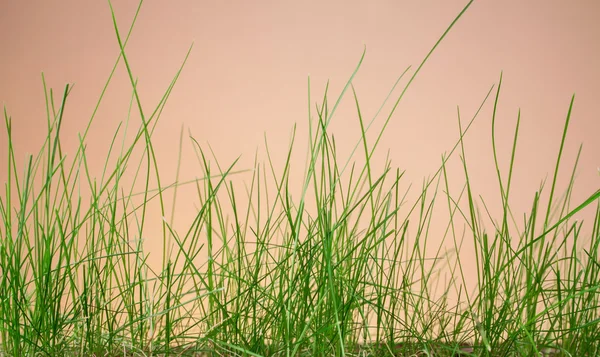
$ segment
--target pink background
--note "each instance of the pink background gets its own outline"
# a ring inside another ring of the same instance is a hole
[[[466,2],[462,0],[390,1],[146,1],[127,49],[146,115],[153,111],[193,41],[194,48],[159,122],[154,142],[164,184],[174,181],[179,135],[182,125],[206,148],[209,142],[222,166],[242,155],[238,168],[251,168],[257,148],[263,161],[265,132],[277,163],[282,164],[294,123],[298,124],[296,170],[302,174],[307,136],[307,77],[312,79],[312,107],[321,100],[325,84],[330,79],[330,108],[367,47],[366,58],[354,82],[365,119],[371,119],[399,75],[411,64],[414,70]],[[497,84],[502,70],[504,78],[497,120],[497,137],[502,168],[506,170],[518,109],[522,115],[511,203],[518,218],[527,210],[542,179],[552,174],[570,98],[577,93],[564,155],[559,195],[564,189],[580,143],[584,143],[573,201],[576,205],[599,187],[600,145],[600,85],[600,2],[591,0],[561,1],[483,0],[474,2],[426,64],[397,109],[380,144],[377,159],[381,164],[388,150],[394,166],[406,171],[403,187],[413,184],[412,193],[417,193],[423,178],[436,172],[442,156],[458,139],[456,107],[460,106],[463,122],[470,119],[492,85]],[[18,162],[24,162],[26,153],[37,153],[47,133],[41,71],[59,99],[66,83],[76,83],[67,106],[62,132],[66,152],[72,152],[77,146],[77,134],[84,129],[119,52],[107,1],[1,1],[0,6],[0,100],[12,117]],[[110,141],[120,121],[125,121],[132,91],[124,66],[120,64],[89,135],[87,153],[93,173],[100,174]],[[474,188],[496,212],[500,203],[490,141],[492,96],[466,138],[467,156]],[[331,124],[343,161],[360,136],[354,101],[349,91]],[[113,3],[122,36],[128,30],[138,2],[117,0]],[[202,175],[188,139],[185,143],[181,179],[186,180]],[[194,216],[194,203],[180,198],[176,219],[182,229]],[[0,177],[3,183],[6,177],[6,131],[0,130]],[[463,175],[456,156],[450,171],[454,195],[462,186]],[[392,106],[388,104],[377,122],[379,127]],[[139,126],[139,116],[132,116],[132,129]],[[396,90],[389,104],[401,93]]]

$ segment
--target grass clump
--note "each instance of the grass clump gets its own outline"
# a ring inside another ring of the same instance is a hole
[[[48,134],[38,155],[28,157],[23,169],[19,168],[12,133],[12,120],[4,110],[8,167],[5,189],[0,204],[0,354],[10,356],[57,355],[138,356],[195,356],[202,355],[255,356],[592,356],[600,354],[600,296],[599,291],[600,189],[571,207],[576,164],[565,192],[559,199],[557,180],[573,104],[571,100],[549,190],[544,184],[535,192],[530,212],[517,224],[509,203],[520,118],[516,125],[507,179],[502,179],[492,130],[492,141],[502,206],[500,218],[484,220],[471,187],[463,137],[490,96],[495,96],[492,127],[501,90],[502,76],[496,89],[491,88],[474,116],[465,124],[458,115],[459,139],[443,158],[438,171],[424,183],[413,202],[402,188],[403,171],[393,168],[389,159],[379,170],[373,162],[376,148],[399,102],[427,59],[467,8],[468,4],[409,78],[373,142],[367,134],[374,119],[365,122],[352,81],[363,58],[331,108],[327,89],[320,104],[309,108],[309,135],[306,168],[299,188],[291,186],[293,135],[282,170],[278,170],[267,149],[268,159],[249,170],[237,169],[237,161],[225,166],[191,137],[204,177],[190,182],[162,183],[152,138],[163,108],[181,72],[181,67],[150,116],[142,107],[132,69],[125,50],[136,16],[127,35],[122,37],[113,12],[114,27],[121,52],[114,66],[123,61],[132,87],[132,106],[142,120],[131,141],[126,137],[130,119],[116,130],[100,180],[90,175],[85,144],[95,111],[72,158],[63,152],[60,133],[71,87],[67,86],[58,102],[45,85]],[[199,207],[194,220],[186,230],[175,230],[166,218],[162,223],[162,258],[158,267],[152,265],[142,238],[147,228],[151,203],[157,202],[162,217],[167,215],[167,190],[176,191],[183,184],[195,185]],[[352,93],[361,135],[350,158],[340,160],[329,125],[344,94]],[[452,248],[428,246],[435,203],[448,209],[447,235]],[[457,153],[464,169],[464,185],[458,195],[451,194],[447,164]],[[476,282],[471,292],[459,253],[467,243],[475,252]],[[572,218],[588,206],[596,206],[590,234],[583,234],[583,223]],[[242,197],[232,182],[242,174],[251,182]],[[409,73],[408,68],[390,91],[385,104],[399,82]],[[114,73],[113,68],[96,109]]]

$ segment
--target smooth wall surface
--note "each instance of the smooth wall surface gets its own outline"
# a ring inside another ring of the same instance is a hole
[[[330,107],[355,68],[366,45],[366,56],[354,82],[364,117],[370,121],[400,74],[411,64],[410,75],[467,2],[463,0],[391,1],[145,1],[126,50],[146,113],[152,113],[191,46],[192,52],[159,122],[153,141],[165,183],[174,181],[181,126],[202,144],[209,143],[223,166],[242,155],[238,168],[251,167],[257,148],[263,161],[265,133],[276,162],[284,160],[293,125],[297,123],[297,142],[301,143],[295,164],[302,174],[307,133],[308,78],[310,74],[313,113],[329,79]],[[450,150],[458,138],[457,105],[464,123],[471,118],[492,86],[503,76],[496,128],[501,167],[507,169],[516,117],[522,110],[512,200],[517,218],[529,209],[534,193],[544,178],[552,175],[571,96],[576,94],[564,157],[559,192],[563,192],[580,144],[584,143],[573,200],[576,204],[600,187],[600,86],[600,2],[591,0],[561,1],[482,0],[474,2],[423,67],[396,110],[380,143],[378,162],[383,162],[388,151],[393,164],[406,171],[404,187],[412,183],[415,189],[440,166],[441,154]],[[78,145],[77,133],[84,130],[119,52],[108,1],[1,1],[0,5],[0,99],[12,119],[18,162],[25,162],[25,154],[38,152],[47,132],[41,72],[59,99],[66,83],[75,83],[68,102],[62,135],[67,153]],[[100,174],[109,145],[118,123],[126,120],[132,91],[124,65],[120,63],[90,130],[87,153],[92,171]],[[465,138],[473,188],[498,210],[500,203],[491,147],[492,96]],[[354,101],[349,91],[331,123],[343,159],[358,141],[360,132]],[[113,5],[122,37],[128,31],[138,2],[114,0]],[[189,140],[185,141],[181,177],[182,181],[202,175]],[[183,228],[194,216],[194,202],[179,201],[176,220]],[[6,131],[0,130],[0,179],[6,180]],[[455,193],[462,187],[463,174],[456,159],[451,174]],[[401,91],[396,90],[374,126],[379,129]],[[132,127],[138,127],[140,117],[134,115]]]

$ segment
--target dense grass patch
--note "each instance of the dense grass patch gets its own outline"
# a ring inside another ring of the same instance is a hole
[[[532,196],[531,211],[523,217],[514,217],[510,197],[520,118],[517,118],[508,172],[500,172],[494,130],[491,137],[501,202],[501,215],[488,220],[471,185],[463,138],[483,106],[493,105],[492,128],[503,79],[488,92],[474,116],[467,121],[458,116],[457,142],[442,158],[438,171],[422,184],[415,199],[409,201],[402,171],[387,161],[383,168],[373,164],[377,146],[399,102],[431,54],[468,7],[469,3],[414,71],[405,70],[384,102],[388,101],[399,83],[405,84],[377,134],[370,130],[373,120],[364,120],[352,82],[361,62],[331,106],[327,89],[319,104],[308,107],[308,152],[300,187],[291,185],[292,155],[297,137],[293,137],[282,169],[272,161],[267,147],[268,160],[251,168],[238,167],[237,162],[224,165],[191,137],[204,177],[191,182],[162,183],[152,139],[161,112],[181,71],[181,67],[156,108],[149,112],[142,107],[125,47],[136,19],[125,36],[113,21],[121,52],[115,64],[125,63],[132,88],[132,109],[142,118],[133,139],[121,133],[131,129],[129,120],[116,130],[101,178],[90,175],[85,148],[94,113],[76,151],[67,156],[61,145],[61,127],[71,88],[67,85],[58,99],[45,85],[48,132],[39,154],[28,157],[22,170],[14,148],[11,117],[4,109],[8,165],[5,189],[0,201],[0,355],[14,356],[61,355],[193,356],[202,354],[258,356],[410,356],[536,356],[540,355],[593,356],[600,354],[600,190],[592,189],[585,201],[571,203],[576,167],[570,168],[571,178],[565,189],[556,184],[573,105],[571,100],[552,175]],[[163,217],[168,216],[167,193],[175,193],[183,184],[196,186],[198,210],[193,222],[186,230],[175,230],[166,217],[162,223],[163,251],[158,268],[151,263],[142,238],[148,226],[150,205],[156,202]],[[339,158],[329,125],[343,97],[356,104],[356,123],[362,133],[350,158]],[[447,240],[429,236],[434,204],[448,209]],[[475,251],[476,289],[469,289],[460,252],[467,245]],[[462,191],[450,192],[448,160],[458,160],[464,170]],[[572,218],[588,206],[596,212],[585,224]],[[247,191],[234,190],[235,180],[246,180]],[[309,80],[308,101],[312,103]]]

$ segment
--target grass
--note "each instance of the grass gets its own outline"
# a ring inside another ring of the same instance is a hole
[[[558,177],[574,99],[570,103],[552,177],[534,193],[530,212],[520,219],[514,216],[510,203],[513,169],[517,151],[520,116],[516,123],[508,173],[500,172],[494,128],[491,135],[501,203],[500,216],[487,218],[488,208],[472,191],[463,139],[482,107],[494,97],[493,126],[503,78],[488,93],[474,116],[465,123],[458,111],[458,138],[432,177],[424,181],[415,200],[409,200],[401,172],[388,159],[382,169],[373,164],[377,146],[399,102],[433,51],[472,2],[468,3],[411,76],[408,68],[391,89],[385,103],[402,80],[406,83],[378,133],[370,130],[372,122],[364,119],[352,81],[365,54],[331,108],[327,89],[321,103],[313,107],[308,81],[309,138],[305,171],[299,188],[291,184],[293,136],[281,171],[267,150],[267,161],[246,169],[224,164],[191,137],[204,177],[190,182],[162,183],[152,139],[158,120],[184,64],[151,114],[141,106],[132,67],[125,50],[138,13],[126,35],[119,29],[113,11],[113,24],[121,51],[96,106],[97,111],[118,63],[125,64],[132,88],[130,115],[135,111],[142,120],[134,136],[128,139],[129,119],[116,130],[101,178],[91,176],[85,149],[95,110],[74,154],[68,157],[61,144],[61,126],[71,87],[67,85],[59,99],[45,86],[48,134],[39,153],[28,157],[22,170],[13,146],[12,121],[5,108],[8,168],[0,208],[0,356],[196,356],[200,355],[281,356],[593,356],[600,355],[600,190],[593,191],[584,202],[571,203],[577,160],[564,193],[559,196]],[[142,238],[148,227],[151,207],[158,207],[163,218],[168,216],[167,193],[173,191],[172,216],[179,186],[192,185],[197,189],[197,215],[186,230],[175,230],[166,218],[162,221],[162,256],[158,267],[152,266]],[[328,128],[342,98],[351,94],[356,107],[356,119],[362,133],[350,158],[338,158],[335,138]],[[447,230],[439,246],[428,246],[434,207],[448,208]],[[471,290],[459,252],[467,247],[475,251],[476,280]],[[465,171],[460,192],[450,193],[449,160],[458,160]],[[591,224],[573,219],[585,208],[596,209]],[[234,179],[249,183],[244,194],[234,189]]]

